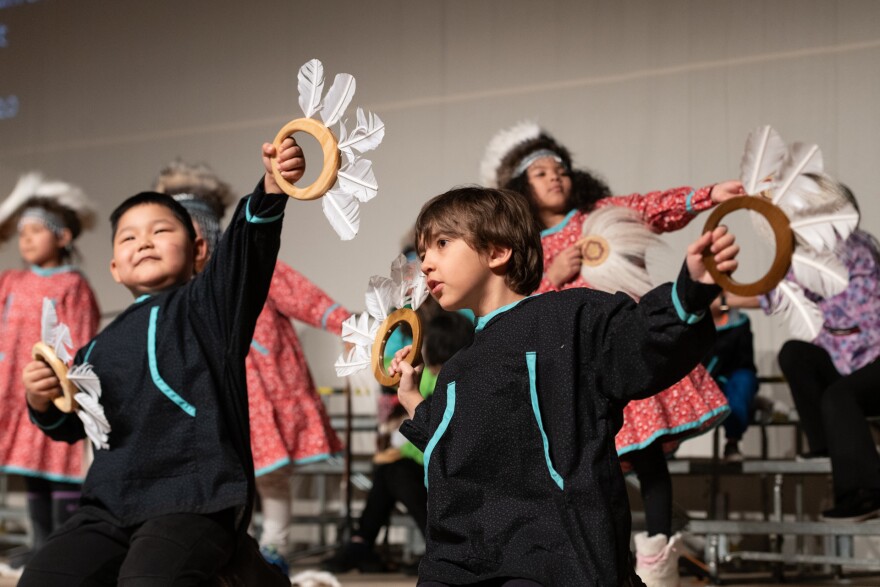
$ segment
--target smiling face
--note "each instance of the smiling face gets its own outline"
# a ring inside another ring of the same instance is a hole
[[[159,204],[147,203],[130,208],[119,219],[113,242],[113,258],[110,264],[111,273],[116,281],[124,285],[135,295],[158,292],[187,282],[193,276],[195,251],[202,241],[198,239],[194,244],[182,223],[168,207]]]
[[[22,224],[19,230],[19,251],[23,260],[29,264],[43,268],[54,267],[60,265],[62,256],[61,251],[71,240],[70,230],[64,229],[60,237],[43,224],[36,221],[29,221]]]
[[[562,163],[551,157],[546,157],[538,160],[528,167],[526,172],[535,205],[542,218],[546,215],[564,215],[568,210],[572,186],[570,174]]]

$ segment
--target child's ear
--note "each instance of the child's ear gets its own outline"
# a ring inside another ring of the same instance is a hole
[[[113,278],[116,283],[121,283],[121,281],[115,261],[115,259],[111,259],[109,268]]]
[[[67,228],[63,228],[61,233],[58,237],[58,248],[65,248],[72,243],[73,238],[71,230]]]
[[[208,260],[208,251],[207,242],[202,237],[196,237],[194,244],[194,274],[197,274],[201,272]]]
[[[487,256],[489,267],[495,269],[504,267],[509,261],[512,255],[512,248],[508,246],[494,245],[490,245]]]

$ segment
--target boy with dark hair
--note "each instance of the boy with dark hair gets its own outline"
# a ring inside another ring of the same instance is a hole
[[[427,551],[420,567],[420,586],[457,585],[639,585],[629,550],[631,521],[624,482],[613,443],[626,401],[661,391],[691,371],[713,340],[714,327],[703,315],[719,290],[703,265],[702,253],[710,250],[722,272],[735,270],[738,248],[723,226],[698,238],[688,249],[685,265],[676,282],[653,289],[637,303],[628,296],[577,288],[528,298],[542,274],[539,230],[523,199],[510,191],[461,187],[436,197],[424,206],[415,225],[418,249],[431,292],[445,310],[472,309],[477,316],[475,341],[443,365],[432,400],[424,401],[418,391],[417,372],[403,360],[410,348],[399,350],[389,371],[403,373],[398,394],[411,419],[404,422],[400,431],[425,452],[425,483],[428,489]]]
[[[252,194],[242,200],[231,223],[206,269],[194,278],[195,259],[204,242],[197,238],[187,211],[169,196],[144,192],[126,200],[112,213],[113,255],[109,268],[115,280],[129,289],[137,300],[75,355],[74,364],[90,363],[102,386],[101,402],[110,425],[109,450],[97,450],[83,487],[80,509],[29,562],[19,585],[45,587],[75,585],[195,585],[213,579],[234,555],[240,560],[253,495],[254,473],[249,447],[245,363],[254,326],[266,296],[278,252],[282,217],[287,199],[276,184],[268,160],[277,154],[272,144],[262,146],[266,175]],[[51,400],[60,393],[59,381],[45,364],[36,360],[24,368],[26,397],[32,420],[53,439],[71,442],[85,437],[81,420],[59,411]],[[305,168],[300,148],[289,138],[277,155],[284,179],[297,181]]]

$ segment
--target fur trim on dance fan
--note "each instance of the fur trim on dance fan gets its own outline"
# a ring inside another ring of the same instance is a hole
[[[504,187],[519,173],[515,173],[520,163],[529,155],[541,150],[547,150],[557,154],[566,168],[570,170],[572,166],[570,152],[533,121],[524,121],[499,132],[490,140],[480,165],[480,180],[483,185],[495,188]]]
[[[163,168],[154,182],[153,189],[158,192],[171,195],[190,194],[208,204],[218,219],[222,219],[226,208],[235,198],[235,194],[229,184],[221,180],[208,165],[203,163],[189,164],[177,157]]]
[[[0,243],[4,242],[16,233],[18,217],[24,209],[31,206],[45,208],[57,214],[64,221],[65,227],[70,229],[74,239],[84,230],[91,228],[94,221],[94,207],[81,189],[65,182],[45,179],[39,172],[32,172],[21,176],[11,193],[0,206]]]

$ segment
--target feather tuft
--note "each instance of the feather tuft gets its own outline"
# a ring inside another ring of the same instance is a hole
[[[536,122],[527,120],[518,123],[509,128],[499,131],[490,140],[480,164],[479,173],[480,184],[489,187],[497,187],[497,177],[498,169],[504,157],[520,144],[539,137],[541,133],[541,128]]]
[[[357,123],[354,129],[343,138],[345,126],[341,123],[341,134],[338,146],[341,151],[349,155],[353,155],[353,150],[363,153],[378,147],[384,137],[385,127],[384,123],[376,114],[365,112],[359,107],[356,112]]]
[[[329,127],[339,121],[350,103],[355,93],[356,85],[355,78],[349,74],[345,73],[341,73],[336,75],[333,83],[324,99],[321,112],[321,116],[325,126]]]
[[[336,232],[342,240],[350,240],[357,235],[359,228],[359,205],[354,195],[340,189],[335,188],[328,191],[322,198],[322,207],[325,215]]]
[[[812,252],[795,251],[792,256],[792,268],[796,280],[804,288],[825,298],[830,298],[844,291],[849,283],[849,275],[846,266],[833,252],[820,253]]]
[[[821,331],[824,320],[824,316],[818,305],[808,299],[803,290],[798,284],[784,279],[770,294],[772,313],[781,315],[787,322],[792,336],[797,339],[811,342],[816,339]]]
[[[746,194],[755,195],[771,187],[777,179],[779,170],[787,153],[787,147],[778,132],[770,126],[766,125],[752,131],[747,138],[745,151],[741,163],[741,178]]]
[[[355,157],[340,169],[337,175],[339,186],[341,189],[352,194],[358,201],[364,203],[370,200],[376,196],[378,192],[378,185],[372,169],[372,162],[366,159]]]
[[[311,59],[300,68],[298,75],[299,104],[306,118],[310,118],[322,109],[322,98],[324,82],[324,72],[323,65],[319,59]]]

